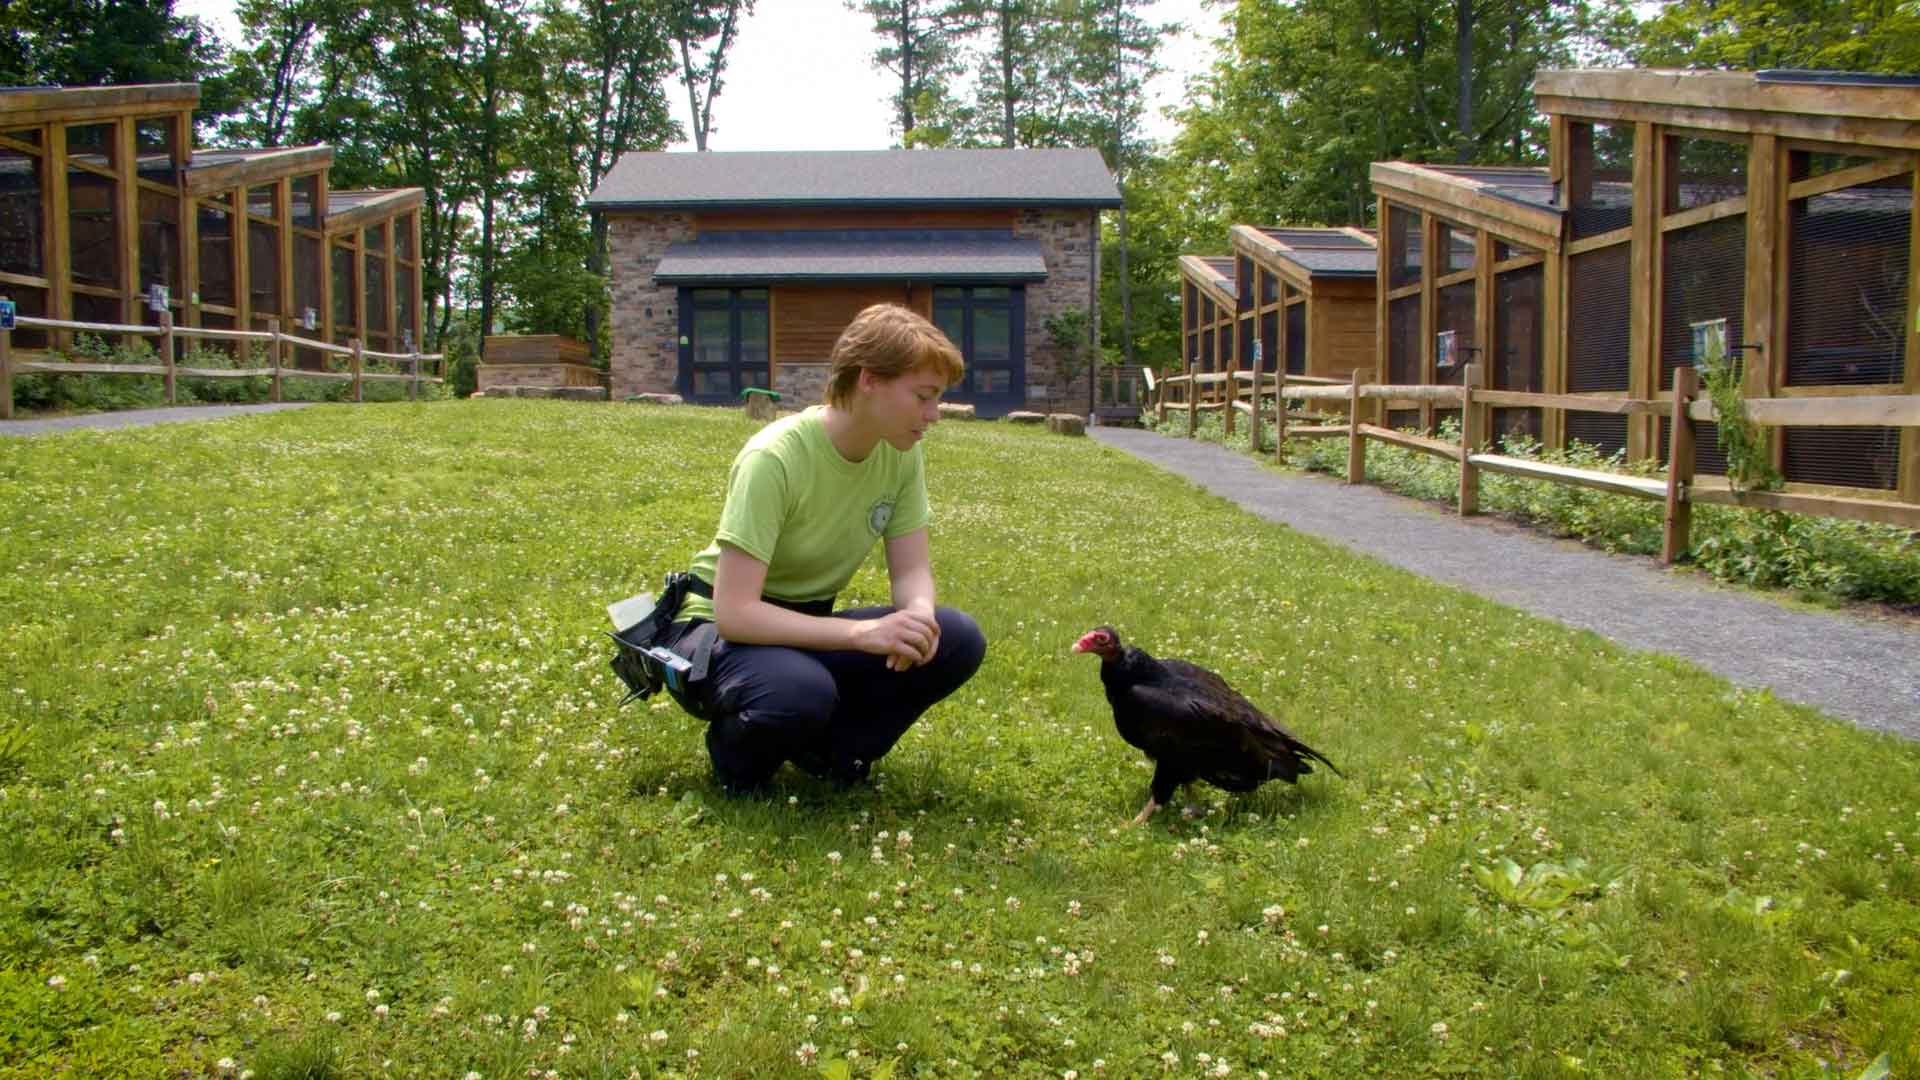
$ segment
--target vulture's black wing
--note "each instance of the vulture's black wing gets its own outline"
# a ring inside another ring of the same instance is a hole
[[[1313,769],[1308,759],[1320,761],[1341,776],[1338,767],[1251,703],[1215,672],[1181,660],[1161,660],[1162,678],[1134,687],[1132,693],[1144,713],[1159,719],[1153,741],[1164,741],[1169,752],[1186,758],[1199,775],[1230,790],[1253,785],[1275,777],[1291,781]]]

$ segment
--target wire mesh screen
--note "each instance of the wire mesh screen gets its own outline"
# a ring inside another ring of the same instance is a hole
[[[1306,318],[1308,302],[1301,302],[1286,308],[1287,373],[1292,374],[1304,374],[1307,369],[1307,351]]]
[[[1451,409],[1435,409],[1433,415],[1433,430],[1437,432],[1450,422],[1455,430],[1459,429],[1461,422],[1461,410],[1457,408]]]
[[[1475,338],[1475,284],[1468,281],[1437,290],[1436,331],[1442,333],[1452,331],[1454,335],[1453,356],[1437,356],[1436,381],[1441,384],[1456,385],[1462,381],[1465,366],[1479,359],[1480,354],[1474,350],[1478,343]]]
[[[1492,439],[1496,444],[1503,443],[1516,436],[1524,436],[1537,443],[1541,439],[1542,425],[1542,409],[1529,407],[1494,408],[1491,412]]]
[[[1471,270],[1475,266],[1477,234],[1473,230],[1443,222],[1438,228],[1438,250],[1435,256],[1439,271],[1443,274]]]
[[[1630,359],[1629,320],[1630,245],[1622,243],[1573,255],[1569,266],[1568,353],[1567,389],[1571,392],[1624,391],[1629,387]]]
[[[1277,334],[1278,313],[1270,310],[1260,314],[1260,337],[1262,345],[1262,371],[1271,372],[1276,371],[1279,357]],[[1293,361],[1289,356],[1288,371],[1293,371]]]
[[[1386,418],[1388,427],[1395,430],[1417,430],[1420,425],[1420,409],[1396,409],[1387,411]]]
[[[1791,202],[1789,213],[1789,332],[1785,380],[1788,385],[1865,385],[1903,382],[1905,375],[1905,330],[1911,243],[1912,175],[1877,184],[1849,188]]]
[[[1422,352],[1419,339],[1421,319],[1421,299],[1417,294],[1391,301],[1389,305],[1389,353],[1388,360],[1390,385],[1408,385],[1419,383]]]
[[[1576,198],[1570,213],[1573,239],[1579,239],[1629,227],[1632,223],[1633,211],[1632,171],[1634,126],[1594,124],[1591,128],[1593,190],[1584,198]]]
[[[1726,319],[1726,344],[1730,352],[1744,341],[1743,328],[1746,260],[1746,216],[1741,214],[1665,234],[1663,243],[1662,286],[1662,339],[1659,389],[1671,389],[1674,370],[1694,362],[1692,323]]]
[[[1542,389],[1542,356],[1544,267],[1535,266],[1499,274],[1495,280],[1492,388],[1536,393]]]
[[[1255,316],[1250,313],[1237,320],[1238,362],[1239,370],[1254,370]],[[1262,360],[1264,364],[1265,356],[1263,348]]]
[[[1785,477],[1788,481],[1888,490],[1896,489],[1899,481],[1899,429],[1887,427],[1804,427],[1783,429]]]
[[[1420,213],[1389,203],[1388,244],[1389,272],[1389,287],[1393,288],[1419,281],[1422,262],[1422,218]]]
[[[1747,189],[1747,148],[1745,144],[1695,137],[1670,137],[1667,169],[1674,179],[1669,194],[1667,212],[1673,212],[1744,196]]]
[[[1567,411],[1565,423],[1568,444],[1577,441],[1597,448],[1605,455],[1622,454],[1626,450],[1628,421],[1626,417],[1607,414]]]
[[[1708,421],[1695,421],[1693,425],[1695,446],[1694,472],[1698,475],[1724,475],[1727,467],[1725,452],[1720,446],[1717,423]],[[1661,416],[1659,423],[1657,458],[1663,463],[1670,463],[1672,416]]]

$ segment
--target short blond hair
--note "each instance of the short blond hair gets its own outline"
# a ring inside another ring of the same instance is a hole
[[[960,381],[964,373],[964,361],[960,351],[945,334],[924,317],[899,304],[881,303],[864,308],[843,330],[832,349],[826,399],[829,404],[842,409],[850,406],[862,371],[870,371],[883,380],[892,380],[924,366],[934,369],[949,387]]]

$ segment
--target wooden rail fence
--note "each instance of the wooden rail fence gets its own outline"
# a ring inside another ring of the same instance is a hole
[[[345,346],[281,333],[278,319],[269,319],[268,331],[243,331],[173,326],[170,312],[162,312],[158,326],[93,323],[20,316],[15,320],[19,328],[158,337],[159,364],[124,364],[83,362],[14,361],[11,330],[0,329],[0,420],[13,418],[13,379],[16,374],[81,375],[158,375],[164,379],[167,403],[177,402],[176,377],[231,378],[270,377],[269,401],[282,401],[282,376],[352,381],[351,400],[361,403],[363,384],[368,381],[406,381],[409,400],[417,399],[420,383],[442,384],[445,375],[421,375],[423,360],[439,368],[444,354],[392,353],[365,350],[357,337]],[[198,368],[178,365],[174,357],[174,337],[268,343],[268,367]],[[293,368],[281,363],[295,347],[349,357],[349,370],[342,372]],[[365,370],[367,359],[405,364],[406,371],[388,372]]]
[[[1220,410],[1229,435],[1236,414],[1249,416],[1254,448],[1260,447],[1263,417],[1275,426],[1275,460],[1283,460],[1287,438],[1345,437],[1348,441],[1347,483],[1363,484],[1366,446],[1369,439],[1445,458],[1460,464],[1458,511],[1463,516],[1478,513],[1479,473],[1493,472],[1651,499],[1665,503],[1662,561],[1671,564],[1688,551],[1692,504],[1701,503],[1859,520],[1920,530],[1920,503],[1803,493],[1736,491],[1723,480],[1696,480],[1695,423],[1717,419],[1712,401],[1699,397],[1698,375],[1688,366],[1677,370],[1670,400],[1607,398],[1485,389],[1481,364],[1466,365],[1463,385],[1397,385],[1372,383],[1370,369],[1357,370],[1346,383],[1252,372],[1206,373],[1149,379],[1156,415],[1163,424],[1169,409],[1185,411],[1190,438],[1201,412]],[[1665,479],[1568,466],[1486,452],[1487,434],[1478,405],[1550,408],[1617,415],[1664,415],[1670,418],[1669,465]],[[1893,394],[1845,397],[1748,399],[1748,418],[1764,426],[1871,426],[1920,427],[1920,394]],[[1430,402],[1461,410],[1461,433],[1458,442],[1393,430],[1378,422],[1387,403]],[[1288,401],[1297,401],[1343,417],[1288,412]],[[1302,426],[1289,426],[1289,419],[1305,420]]]

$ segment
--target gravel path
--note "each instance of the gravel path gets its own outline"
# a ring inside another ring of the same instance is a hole
[[[1831,612],[1788,606],[1766,596],[1716,585],[1702,575],[1666,571],[1647,557],[1612,555],[1489,518],[1462,519],[1425,503],[1368,486],[1350,487],[1325,475],[1276,472],[1211,442],[1164,437],[1137,429],[1102,427],[1089,430],[1095,439],[1166,469],[1258,515],[1427,577],[1561,623],[1598,633],[1623,646],[1682,657],[1739,685],[1768,688],[1783,699],[1814,706],[1864,726],[1920,740],[1920,625],[1844,611]]]
[[[82,429],[109,429],[212,419],[236,415],[304,408],[308,402],[230,405],[203,405],[120,411],[38,419],[0,420],[0,435],[34,435]]]

